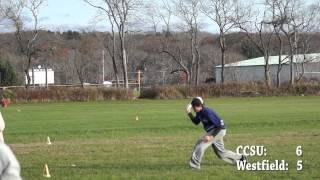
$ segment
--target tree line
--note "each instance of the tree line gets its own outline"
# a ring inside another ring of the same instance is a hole
[[[206,71],[208,75],[206,79],[214,76],[208,71],[208,67],[214,70],[214,65],[222,64],[221,83],[224,83],[225,69],[224,65],[228,62],[257,55],[263,56],[265,61],[264,69],[265,83],[267,87],[271,87],[269,57],[277,54],[279,58],[276,87],[282,85],[280,74],[282,67],[282,62],[286,59],[290,59],[290,82],[293,86],[297,79],[294,72],[294,54],[305,54],[318,51],[312,45],[317,44],[313,38],[319,27],[319,1],[287,0],[263,0],[255,1],[233,0],[162,0],[158,2],[138,0],[83,0],[89,7],[97,10],[98,16],[108,24],[107,33],[95,33],[95,37],[88,35],[76,37],[72,33],[69,38],[64,38],[48,43],[41,43],[41,35],[45,35],[39,24],[39,12],[44,4],[45,0],[0,0],[0,22],[14,29],[15,49],[23,64],[22,68],[27,78],[27,88],[30,84],[29,68],[39,59],[53,59],[61,53],[74,62],[67,66],[73,66],[74,74],[69,76],[77,76],[80,82],[84,83],[88,75],[99,67],[99,62],[93,63],[92,58],[100,59],[101,53],[100,49],[104,50],[108,57],[118,87],[123,81],[124,87],[128,88],[130,76],[128,71],[143,70],[147,64],[153,61],[152,65],[154,69],[164,72],[170,69],[170,73],[185,74],[185,80],[187,84],[196,86],[205,81],[201,78]],[[205,28],[208,24],[218,30],[215,34],[205,33]],[[30,15],[32,24],[30,29],[22,15],[26,12]],[[67,52],[63,52],[61,43],[68,40]],[[171,66],[164,70],[163,66]],[[288,55],[283,60],[283,54]]]

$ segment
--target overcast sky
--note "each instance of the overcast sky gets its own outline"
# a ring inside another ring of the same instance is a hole
[[[82,0],[46,0],[46,2],[41,6],[39,18],[41,27],[48,30],[55,31],[77,30],[84,29],[91,31],[92,30],[105,31],[109,31],[108,25],[106,21],[101,21],[97,22],[97,10],[87,4]],[[217,27],[210,21],[204,18],[201,22],[203,27],[202,30],[204,30],[213,33],[217,33]],[[153,3],[158,1],[156,0],[148,0]],[[25,19],[28,20],[28,15],[25,15]],[[312,0],[307,0],[307,2],[312,2]]]
[[[41,26],[46,29],[54,30],[58,31],[62,31],[70,29],[83,29],[104,31],[109,30],[108,25],[106,21],[98,21],[97,14],[98,16],[97,9],[90,6],[82,0],[47,0],[40,10],[40,18],[39,16]],[[215,31],[215,28],[212,26],[208,26],[209,22],[207,21],[202,23],[206,31]]]
[[[87,4],[81,0],[47,0],[41,9],[40,12],[41,25],[47,28],[56,28],[54,29],[64,28],[62,29],[69,28],[92,27],[92,22],[97,13],[95,9]],[[102,24],[104,23],[99,23]]]

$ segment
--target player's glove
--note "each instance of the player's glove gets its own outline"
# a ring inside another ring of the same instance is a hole
[[[191,103],[187,105],[186,110],[187,113],[191,113],[192,111],[192,107]]]

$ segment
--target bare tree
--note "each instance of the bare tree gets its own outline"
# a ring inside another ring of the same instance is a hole
[[[2,1],[4,0],[0,0],[0,22],[1,22],[5,19],[6,11],[7,11],[6,4]]]
[[[278,42],[279,45],[278,50],[278,58],[277,71],[276,82],[276,86],[279,88],[281,84],[281,75],[282,65],[285,59],[286,61],[287,57],[283,58],[282,56],[283,52],[283,40],[282,35],[279,28],[276,27],[278,26],[274,26],[275,32]]]
[[[98,70],[100,63],[101,65],[100,58],[100,54],[101,50],[99,46],[101,45],[96,38],[89,34],[81,33],[84,34],[81,38],[80,41],[74,41],[70,44],[72,48],[69,53],[73,68],[82,86],[84,86],[84,83],[96,83],[100,82],[100,77],[97,73],[97,68]]]
[[[29,70],[31,66],[32,60],[35,56],[37,52],[36,43],[38,38],[39,32],[39,24],[38,20],[39,10],[41,6],[45,0],[26,0],[28,1],[20,0],[13,0],[9,2],[9,9],[6,14],[6,17],[11,20],[15,29],[15,36],[19,46],[20,52],[23,55],[26,62],[26,65],[24,69],[27,79],[26,87],[29,88],[31,79],[29,74]],[[26,31],[26,28],[22,18],[22,11],[24,8],[31,12],[33,25],[31,29],[30,33]]]
[[[192,75],[190,71],[191,66],[188,67],[188,63],[185,58],[184,55],[185,54],[183,48],[185,44],[184,44],[183,40],[180,40],[172,35],[172,32],[165,32],[161,37],[160,35],[161,47],[160,54],[165,54],[169,56],[170,58],[171,59],[178,64],[179,68],[175,69],[170,73],[172,74],[177,72],[181,72],[185,73],[186,77],[186,83],[190,85],[191,83]]]
[[[283,41],[283,36],[280,29],[277,25],[274,25],[275,34],[277,38],[279,46],[278,47],[278,60],[277,69],[276,82],[276,86],[279,88],[281,85],[281,71],[283,66],[282,66],[284,61],[289,57],[287,56],[283,57],[283,50],[284,42],[283,44],[284,39]]]
[[[170,73],[172,74],[178,72],[184,72],[186,76],[186,80],[188,84],[191,84],[192,74],[190,69],[191,69],[183,56],[184,54],[182,49],[182,45],[179,41],[178,37],[174,36],[172,32],[171,23],[172,18],[174,10],[172,2],[167,0],[162,0],[162,5],[160,9],[159,15],[162,23],[164,24],[163,32],[159,37],[158,35],[161,46],[160,49],[160,54],[165,54],[169,56],[173,61],[177,63],[179,68],[175,69]]]
[[[117,59],[116,53],[117,49],[116,44],[116,38],[114,30],[114,26],[112,23],[112,30],[110,34],[107,34],[107,35],[104,42],[104,47],[107,49],[108,53],[112,60],[112,62],[114,73],[116,80],[116,86],[119,87],[119,74],[117,64],[117,62],[116,57]],[[109,43],[110,42],[112,43]]]
[[[298,45],[299,55],[296,55],[296,66],[295,66],[297,74],[296,83],[299,83],[303,78],[305,74],[305,68],[306,64],[307,64],[314,61],[314,60],[319,59],[319,55],[308,54],[310,53],[311,45],[311,36],[306,33],[305,33],[301,36],[300,40],[299,47]],[[300,65],[300,69],[299,67]]]
[[[23,6],[23,2],[22,1],[4,0],[0,0],[0,25],[2,26],[4,25],[3,22],[8,19],[8,16],[11,11],[17,11],[21,11]],[[20,13],[22,12],[18,12]]]
[[[80,82],[82,86],[83,87],[84,87],[85,79],[85,73],[86,73],[85,69],[87,65],[87,62],[83,61],[82,57],[80,57],[79,49],[73,48],[70,53],[70,57],[73,63],[72,66],[74,67],[76,74],[77,75]]]
[[[130,13],[136,8],[137,2],[138,1],[130,0],[108,0],[110,1],[105,1],[109,8],[111,16],[118,30],[118,33],[120,41],[120,48],[121,54],[120,56],[122,60],[123,75],[124,77],[125,86],[128,90],[129,87],[128,82],[127,59],[127,50],[125,44],[125,40],[126,36],[127,26],[129,19]]]
[[[285,36],[287,40],[289,48],[290,68],[290,82],[292,86],[295,82],[294,63],[294,58],[298,51],[299,33],[304,32],[308,32],[314,28],[317,22],[315,22],[319,9],[319,4],[314,4],[307,6],[305,1],[295,0],[270,0],[269,3],[275,10],[273,23],[279,27]]]
[[[225,38],[226,34],[232,30],[235,26],[236,25],[233,19],[234,15],[235,16],[237,0],[236,1],[230,0],[203,0],[202,3],[202,10],[204,14],[208,17],[218,26],[219,30],[219,44],[221,52],[221,82],[223,85],[224,81],[224,72],[225,60],[225,56],[227,49],[227,44]]]
[[[104,40],[104,47],[106,48],[108,53],[112,60],[113,69],[116,80],[116,86],[119,87],[119,74],[117,64],[117,42],[115,28],[115,23],[112,17],[112,15],[108,7],[105,7],[93,4],[94,3],[88,0],[83,0],[91,6],[100,10],[103,15],[106,15],[107,19],[107,22],[110,24],[111,28],[111,33],[107,34]]]
[[[154,34],[156,35],[158,32],[158,27],[161,21],[162,21],[161,17],[162,18],[160,13],[154,13],[158,11],[159,11],[160,7],[157,3],[151,2],[147,2],[145,6],[145,17],[144,22],[149,25],[150,23],[150,27],[147,28],[151,28]]]
[[[162,6],[160,6],[159,14],[160,18],[164,24],[164,30],[163,30],[166,34],[166,36],[168,36],[171,30],[171,22],[172,18],[173,12],[172,4],[171,6],[170,0],[162,0]]]
[[[249,40],[256,46],[258,50],[263,56],[265,61],[264,68],[265,83],[268,89],[271,84],[269,59],[271,48],[271,42],[275,31],[272,25],[269,24],[270,13],[266,7],[266,5],[256,13],[250,8],[254,8],[252,5],[244,7],[238,6],[239,9],[236,10],[237,14],[234,19],[238,28],[244,32]]]
[[[180,68],[172,71],[171,73],[177,72],[181,71],[179,72],[184,72],[186,74],[187,78],[187,80],[186,78],[188,84],[190,84],[190,72],[188,68],[184,63],[181,49],[178,45],[178,47],[176,47],[175,52],[172,52],[172,49],[171,51],[167,50],[162,50],[162,53],[164,53],[168,55],[178,64]]]
[[[132,15],[132,12],[136,9],[139,4],[139,0],[104,0],[103,2],[104,6],[94,5],[91,1],[87,0],[83,0],[92,6],[104,11],[108,14],[109,21],[117,28],[118,35],[119,39],[120,49],[120,57],[122,61],[123,76],[124,78],[125,87],[128,89],[129,87],[128,81],[127,60],[128,58],[127,53],[127,49],[125,45],[126,37],[126,35],[128,28],[127,26],[131,15]]]
[[[179,0],[179,1],[175,3],[176,8],[178,13],[178,17],[183,21],[183,28],[186,28],[190,43],[191,61],[191,65],[190,72],[192,76],[195,74],[195,85],[198,86],[199,82],[199,73],[201,57],[200,50],[200,41],[199,37],[200,21],[200,0]],[[195,73],[193,73],[194,65],[195,67]]]
[[[275,35],[278,42],[278,60],[277,69],[276,82],[276,86],[279,88],[281,84],[281,73],[283,62],[287,60],[288,58],[288,56],[283,57],[283,53],[284,41],[283,36],[284,36],[281,30],[281,25],[282,27],[285,22],[284,19],[279,19],[278,15],[279,11],[278,12],[277,6],[278,0],[266,0],[265,2],[267,10],[268,11],[271,13],[271,18],[269,22],[266,22],[266,24],[272,25],[274,30]]]

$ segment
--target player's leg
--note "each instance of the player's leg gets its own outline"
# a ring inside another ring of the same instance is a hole
[[[3,131],[0,130],[0,143],[4,143]]]
[[[202,138],[198,140],[195,145],[193,149],[192,155],[189,163],[190,167],[198,169],[200,169],[200,165],[202,160],[202,158],[206,149],[213,143],[211,142],[206,143],[202,140],[204,139]]]
[[[237,161],[243,159],[243,156],[232,151],[228,150],[225,149],[224,145],[223,138],[226,132],[226,130],[221,130],[216,136],[212,144],[212,147],[216,155],[221,159],[228,163],[232,164],[236,164]]]
[[[5,124],[1,111],[0,113],[0,143],[4,143],[4,140],[3,133],[5,129]]]

